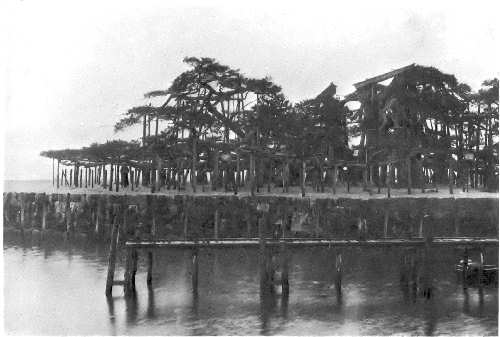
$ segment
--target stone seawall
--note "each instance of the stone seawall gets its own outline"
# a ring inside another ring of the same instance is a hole
[[[357,238],[361,235],[370,239],[389,237],[405,238],[423,236],[479,236],[498,237],[498,198],[403,198],[363,200],[342,198],[334,199],[320,199],[277,197],[198,196],[69,194],[4,193],[4,230],[32,231],[48,231],[87,236],[103,239],[109,238],[112,221],[121,223],[122,237],[136,236],[141,238],[176,239],[257,237],[258,233],[257,216],[257,203],[268,204],[270,209],[266,214],[266,233],[269,237],[274,232],[281,232],[280,226],[284,226],[291,236],[341,238]]]

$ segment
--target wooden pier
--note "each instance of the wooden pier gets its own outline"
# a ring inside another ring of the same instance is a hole
[[[498,247],[499,242],[498,238],[444,237],[401,239],[359,240],[349,240],[297,238],[259,238],[252,238],[180,240],[156,240],[146,241],[130,240],[125,242],[124,247],[126,254],[126,269],[123,281],[113,281],[115,257],[110,256],[106,294],[111,295],[112,285],[124,285],[125,296],[135,292],[135,277],[139,250],[147,250],[147,282],[148,288],[152,288],[153,250],[158,249],[188,249],[192,251],[191,271],[193,294],[198,295],[198,270],[201,249],[220,249],[243,248],[258,249],[260,269],[261,289],[261,295],[266,296],[273,293],[276,285],[281,286],[281,296],[288,296],[290,287],[288,275],[290,255],[288,251],[304,248],[311,248],[315,247],[335,250],[334,271],[334,277],[337,296],[341,296],[342,272],[343,268],[342,255],[342,248],[381,248],[398,247],[405,250],[404,256],[401,266],[401,279],[407,288],[411,284],[416,288],[417,278],[416,267],[417,263],[426,264],[430,254],[430,247],[451,247],[458,248],[464,251],[464,279],[470,252],[476,250],[480,251],[480,264],[484,263],[484,248],[489,247]],[[422,291],[423,296],[430,298],[432,293],[432,287],[431,276],[424,272]],[[111,254],[116,254],[116,241],[111,247]]]

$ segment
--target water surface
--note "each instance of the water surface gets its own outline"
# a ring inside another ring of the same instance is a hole
[[[261,299],[259,289],[258,262],[255,250],[234,249],[223,251],[211,251],[201,250],[199,295],[193,296],[191,289],[190,251],[155,251],[153,290],[147,291],[144,258],[141,254],[137,281],[137,297],[125,299],[121,287],[115,287],[112,299],[107,300],[104,294],[107,265],[107,248],[101,245],[78,243],[46,242],[40,244],[29,239],[23,242],[20,238],[6,237],[4,243],[5,330],[9,334],[63,335],[235,335],[277,334],[282,335],[380,335],[394,334],[431,335],[440,334],[463,335],[498,335],[498,289],[490,286],[480,290],[474,287],[464,291],[454,272],[454,266],[460,253],[453,249],[433,250],[434,261],[428,268],[433,277],[434,296],[429,300],[400,288],[400,249],[348,249],[343,251],[344,271],[342,297],[337,297],[334,285],[334,251],[326,249],[309,249],[294,253],[290,267],[290,298],[284,301],[279,295]],[[487,263],[498,263],[497,251],[487,251]],[[123,259],[120,259],[116,275],[121,279],[123,274]]]

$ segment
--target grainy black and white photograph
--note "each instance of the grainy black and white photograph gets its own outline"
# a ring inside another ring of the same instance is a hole
[[[109,1],[9,0],[4,3],[5,46],[2,141],[3,241],[3,331],[4,335],[71,336],[271,335],[316,336],[419,335],[498,336],[499,172],[499,45],[498,6],[495,1],[240,1]]]

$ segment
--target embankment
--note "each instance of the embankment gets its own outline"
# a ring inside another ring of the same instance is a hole
[[[269,204],[266,231],[269,236],[275,231],[281,231],[280,226],[284,226],[291,235],[336,238],[358,238],[361,231],[366,238],[398,237],[403,238],[430,235],[435,236],[467,236],[498,237],[498,198],[400,198],[367,200],[343,198],[314,199],[271,196],[250,197],[246,196],[130,195],[21,193],[4,193],[4,231],[19,231],[24,233],[53,232],[105,240],[109,237],[111,224],[115,221],[121,224],[123,234],[144,238],[155,237],[165,239],[225,238],[254,237],[258,236],[257,203]]]

